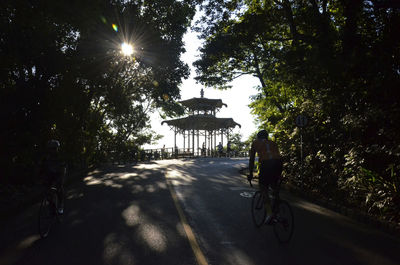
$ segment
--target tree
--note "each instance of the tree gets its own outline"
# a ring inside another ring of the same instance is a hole
[[[251,108],[262,127],[272,132],[282,151],[285,161],[285,174],[290,176],[293,184],[331,199],[340,200],[345,197],[355,205],[362,205],[366,211],[399,220],[398,207],[400,198],[398,173],[400,169],[398,161],[400,139],[397,133],[399,129],[400,95],[397,91],[400,84],[400,31],[400,18],[399,9],[389,1],[340,1],[303,1],[297,0],[241,1],[229,1],[203,2],[206,23],[198,25],[197,29],[203,33],[204,42],[199,60],[195,62],[199,81],[206,85],[226,89],[229,82],[242,74],[252,74],[260,80],[259,94],[252,99]],[[301,179],[296,176],[300,165],[299,138],[300,130],[295,127],[294,119],[301,113],[307,115],[310,121],[309,126],[302,130],[305,157],[303,167],[305,171]]]
[[[4,171],[4,181],[25,182],[40,155],[47,140],[54,138],[61,140],[63,152],[71,167],[95,163],[116,153],[124,155],[157,137],[149,128],[148,112],[156,108],[162,108],[168,116],[182,111],[174,101],[180,97],[179,88],[182,79],[189,76],[188,66],[180,60],[180,54],[184,52],[182,38],[195,12],[193,1],[136,1],[110,0],[82,1],[74,3],[67,1],[37,1],[7,0],[0,2],[0,75],[1,81],[0,88],[2,128],[1,132],[0,165]],[[121,56],[119,51],[122,41],[134,43],[135,53],[129,58]]]

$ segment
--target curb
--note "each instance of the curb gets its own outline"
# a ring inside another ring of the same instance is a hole
[[[318,198],[309,193],[302,192],[299,188],[285,184],[284,189],[296,195],[321,206],[338,213],[348,217],[359,222],[370,226],[377,229],[380,229],[390,234],[400,238],[400,224],[396,224],[395,222],[390,222],[368,214],[358,209],[349,208],[338,203],[324,199]]]

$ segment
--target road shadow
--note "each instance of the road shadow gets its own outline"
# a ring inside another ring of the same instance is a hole
[[[13,245],[13,249],[5,249],[3,261],[13,264],[192,264],[196,263],[178,216],[165,180],[164,172],[154,162],[135,165],[111,165],[97,169],[91,172],[80,181],[68,187],[66,206],[66,210],[61,223],[54,226],[48,238],[44,239],[38,239],[36,226],[37,220],[37,205],[23,219],[25,227],[19,230],[20,240]]]

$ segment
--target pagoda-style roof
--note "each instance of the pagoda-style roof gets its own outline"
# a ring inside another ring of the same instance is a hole
[[[193,98],[186,100],[180,101],[179,103],[188,108],[191,110],[208,111],[214,110],[217,108],[222,108],[223,106],[227,107],[228,106],[224,103],[223,103],[221,99],[211,99],[200,97],[202,98]]]
[[[164,121],[161,124],[167,123],[169,126],[173,126],[181,130],[205,130],[209,131],[223,129],[233,128],[237,126],[241,127],[241,125],[237,123],[231,118],[217,118],[212,115],[192,115],[187,117],[172,120]]]

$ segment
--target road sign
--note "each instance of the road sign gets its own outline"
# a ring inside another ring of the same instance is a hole
[[[308,120],[306,116],[301,114],[302,115],[298,115],[296,119],[296,125],[301,128],[306,126],[308,122]]]

